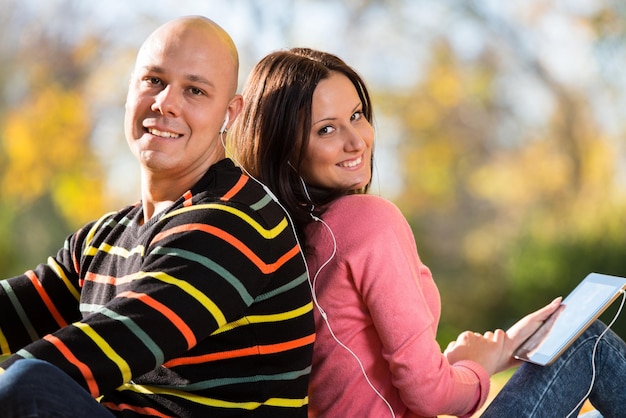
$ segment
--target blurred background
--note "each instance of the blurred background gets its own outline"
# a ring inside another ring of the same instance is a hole
[[[73,0],[0,0],[0,211],[0,268],[2,278],[19,274],[57,252],[67,235],[102,213],[139,200],[139,172],[123,137],[123,117],[126,89],[136,50],[153,28],[178,15],[201,14],[212,18],[231,34],[241,53],[241,87],[255,62],[270,51],[296,46],[307,46],[333,52],[355,67],[368,83],[373,97],[377,138],[374,192],[398,204],[413,228],[421,259],[431,268],[442,294],[443,310],[439,339],[443,346],[465,328],[480,331],[509,325],[522,315],[568,293],[589,272],[626,275],[626,148],[624,140],[626,129],[626,2],[604,0],[474,0],[256,0],[109,0],[102,2]],[[621,335],[626,337],[626,319],[614,325]]]

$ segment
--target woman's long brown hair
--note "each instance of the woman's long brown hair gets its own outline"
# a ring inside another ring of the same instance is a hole
[[[373,114],[369,94],[361,77],[342,60],[335,55],[307,48],[295,48],[290,50],[276,51],[266,56],[254,67],[243,90],[244,106],[229,135],[229,143],[234,157],[249,173],[268,186],[290,214],[300,232],[305,224],[312,220],[311,215],[320,215],[328,203],[339,196],[351,192],[347,190],[334,190],[304,185],[299,173],[310,136],[313,94],[320,80],[328,78],[333,71],[343,74],[352,82],[360,98],[365,118],[372,124]],[[356,191],[363,193],[367,191],[369,184],[362,190]]]

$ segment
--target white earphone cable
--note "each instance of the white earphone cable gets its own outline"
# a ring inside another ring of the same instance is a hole
[[[626,298],[626,292],[620,290],[622,297],[620,305],[615,315],[611,321],[604,330],[598,337],[595,342],[593,347],[591,360],[592,362],[592,375],[591,382],[589,388],[587,392],[574,408],[569,413],[566,418],[573,416],[581,407],[590,395],[594,385],[596,376],[596,371],[595,356],[599,343],[604,336],[612,326],[615,322],[619,316],[624,305]]]
[[[319,268],[310,283],[314,303],[318,309],[332,338],[356,360],[361,371],[367,383],[375,393],[385,404],[389,410],[392,418],[394,418],[395,414],[393,409],[389,402],[385,398],[376,388],[371,381],[358,355],[343,343],[335,334],[331,326],[327,315],[324,309],[322,308],[317,300],[316,290],[315,289],[318,276],[324,267],[326,267],[333,259],[336,253],[337,246],[335,237],[331,229],[327,223],[318,217],[313,217],[316,221],[321,222],[330,234],[333,242],[333,250],[330,256]]]
[[[315,289],[315,284],[322,269],[330,263],[336,254],[337,246],[335,237],[331,229],[328,224],[318,217],[311,213],[311,217],[316,221],[322,223],[331,235],[333,243],[333,250],[329,258],[321,265],[312,279],[308,267],[303,251],[303,247],[300,242],[295,228],[295,224],[292,219],[289,213],[279,200],[264,183],[257,179],[248,172],[230,152],[226,146],[223,136],[225,132],[220,130],[219,135],[227,156],[233,160],[241,169],[246,175],[260,185],[268,194],[281,208],[284,212],[289,220],[293,233],[300,250],[300,254],[304,262],[309,285],[311,290],[313,303],[318,310],[326,325],[333,339],[343,348],[355,358],[368,385],[385,404],[389,408],[392,418],[395,418],[395,414],[390,404],[376,388],[370,380],[361,361],[356,353],[355,353],[337,338],[332,329],[325,311],[320,305],[317,299],[317,295]],[[304,181],[300,178],[306,195],[310,199]]]

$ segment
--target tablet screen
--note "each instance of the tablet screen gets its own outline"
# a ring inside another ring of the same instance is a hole
[[[626,287],[626,279],[619,277],[591,273],[563,301],[561,307],[550,316],[539,329],[516,350],[514,357],[523,360],[543,365],[550,364],[612,303],[619,294],[620,289]]]

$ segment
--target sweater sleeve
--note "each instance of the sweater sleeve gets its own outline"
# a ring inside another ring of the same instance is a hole
[[[396,387],[404,404],[414,413],[424,417],[445,414],[461,416],[473,413],[485,402],[489,389],[489,375],[478,363],[465,361],[449,365],[436,340],[436,335],[440,312],[439,294],[429,269],[420,261],[412,231],[398,208],[390,202],[374,196],[349,196],[340,200],[334,212],[352,221],[337,223],[344,226],[335,232],[338,244],[350,258],[344,260],[352,274],[357,288],[371,316],[382,345],[382,356],[389,364],[392,384]]]
[[[47,261],[21,275],[0,281],[0,354],[4,355],[13,354],[19,349],[71,323],[80,319],[79,303],[80,295],[79,277],[76,268],[76,258],[72,251],[92,225],[88,225],[67,238],[62,249],[53,257],[49,257]]]

